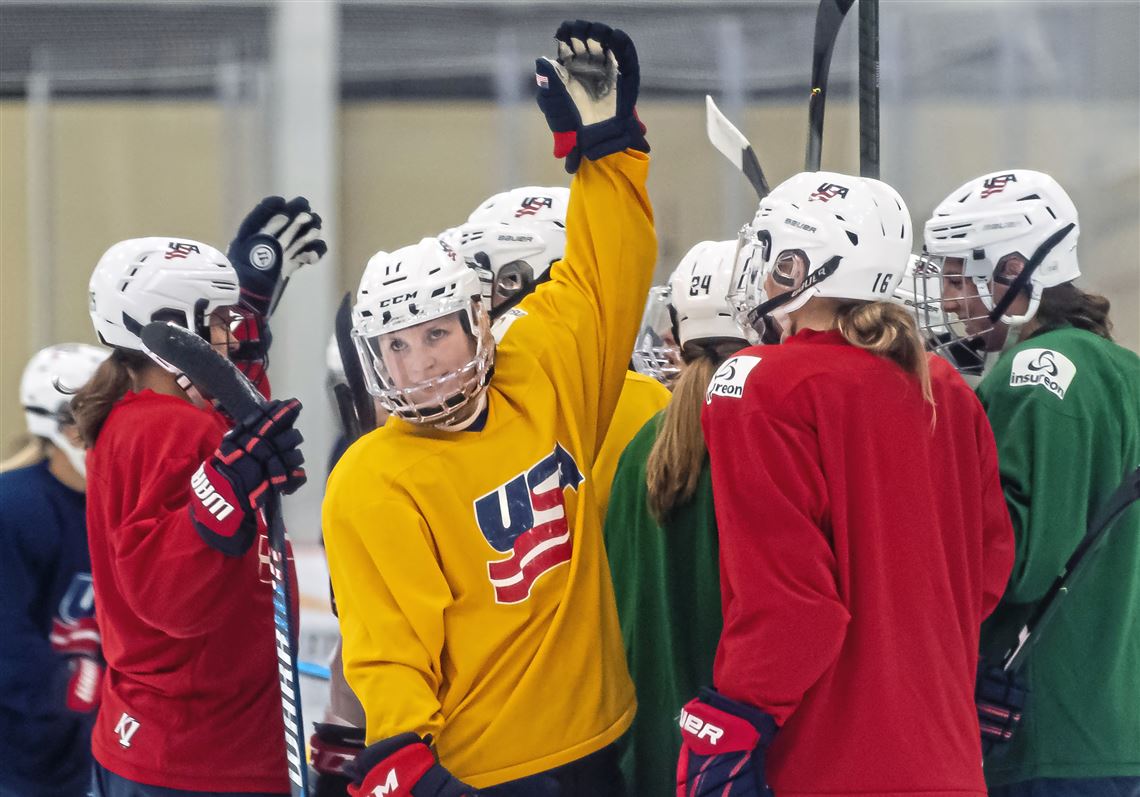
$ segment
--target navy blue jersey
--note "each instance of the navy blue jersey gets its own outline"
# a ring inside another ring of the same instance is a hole
[[[49,471],[47,461],[36,465],[0,474],[0,580],[4,596],[0,603],[0,792],[39,797],[86,794],[91,775],[90,732],[94,716],[71,712],[66,705],[69,666],[66,658],[54,652],[48,639],[55,616],[67,620],[94,614],[83,494],[64,486]]]

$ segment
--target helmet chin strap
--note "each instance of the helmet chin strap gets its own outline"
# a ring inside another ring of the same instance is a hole
[[[474,403],[474,408],[471,413],[461,420],[447,421],[435,424],[436,428],[447,431],[462,431],[474,424],[487,406],[486,387],[480,393]]]
[[[989,315],[991,323],[996,323],[1003,319],[1012,303],[1022,291],[1030,282],[1032,275],[1051,252],[1075,227],[1075,223],[1070,223],[1049,236],[1037,249],[1019,274],[1014,278],[1005,294],[994,306]],[[1031,313],[1036,313],[1036,304],[1031,300]],[[1039,302],[1040,290],[1033,292],[1035,299]],[[1030,313],[1025,320],[1032,317]]]

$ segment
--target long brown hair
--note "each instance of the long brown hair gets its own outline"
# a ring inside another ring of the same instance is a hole
[[[119,401],[132,386],[132,371],[139,371],[153,362],[144,353],[116,347],[109,357],[100,364],[89,381],[76,391],[71,401],[71,411],[81,438],[87,448],[93,447],[101,429],[115,403]]]
[[[1104,296],[1083,291],[1071,282],[1067,282],[1043,290],[1039,306],[1034,319],[1044,328],[1051,328],[1068,324],[1091,332],[1112,341],[1112,323],[1109,318],[1110,301]]]
[[[840,305],[836,313],[836,322],[839,331],[847,342],[896,363],[919,381],[924,399],[933,406],[934,402],[926,350],[912,314],[899,304],[877,301],[873,302],[853,302]]]
[[[656,439],[646,462],[647,501],[652,515],[660,523],[664,523],[675,508],[689,500],[694,494],[707,453],[700,422],[701,410],[708,385],[718,367],[727,359],[746,345],[745,341],[725,338],[685,344],[682,348],[683,367],[673,389],[672,399],[665,409]]]

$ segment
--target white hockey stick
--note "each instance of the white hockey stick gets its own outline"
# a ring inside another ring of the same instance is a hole
[[[743,173],[753,187],[760,199],[764,198],[771,190],[752,146],[747,139],[724,115],[717,106],[711,96],[706,95],[707,135],[714,147],[733,163],[736,168]]]

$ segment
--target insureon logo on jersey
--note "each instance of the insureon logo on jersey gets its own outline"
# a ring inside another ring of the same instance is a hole
[[[1012,365],[1009,383],[1011,387],[1040,385],[1062,401],[1076,373],[1076,368],[1072,361],[1062,354],[1054,350],[1039,348],[1030,348],[1018,352],[1015,356]]]
[[[558,443],[553,450],[523,473],[474,501],[476,521],[485,538],[496,551],[511,554],[505,559],[488,562],[488,574],[497,603],[508,604],[518,603],[529,598],[533,584],[543,574],[571,558],[572,542],[565,510],[564,489],[576,489],[584,479],[573,457]]]
[[[711,403],[713,396],[719,396],[738,399],[742,397],[746,380],[751,371],[761,360],[760,356],[740,355],[726,360],[715,373],[706,391],[706,404]]]

